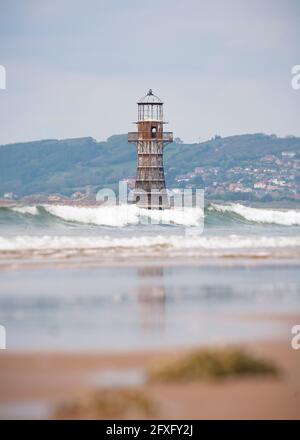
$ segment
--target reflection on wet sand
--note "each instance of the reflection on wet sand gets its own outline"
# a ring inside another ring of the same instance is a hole
[[[166,288],[164,282],[164,268],[160,266],[150,267],[137,268],[137,274],[139,282],[139,285],[137,289],[137,297],[141,326],[146,331],[162,331],[165,326],[166,291]]]

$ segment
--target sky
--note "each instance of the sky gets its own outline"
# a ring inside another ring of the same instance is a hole
[[[0,90],[0,144],[31,140],[91,136],[98,140],[104,140],[111,135],[135,130],[133,123],[137,117],[137,100],[151,88],[165,102],[165,117],[169,124],[166,128],[187,142],[204,141],[217,134],[222,136],[262,132],[279,136],[300,135],[300,90],[294,90],[291,85],[293,66],[300,65],[300,0],[294,0],[106,0],[0,0],[0,64],[6,69],[6,90]]]

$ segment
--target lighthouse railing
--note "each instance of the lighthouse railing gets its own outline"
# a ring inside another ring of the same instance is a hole
[[[128,142],[137,142],[140,140],[153,140],[153,138],[145,139],[142,135],[137,132],[129,132],[128,135]],[[156,139],[159,141],[167,142],[169,143],[173,142],[173,133],[171,132],[163,132],[162,134],[158,135]]]

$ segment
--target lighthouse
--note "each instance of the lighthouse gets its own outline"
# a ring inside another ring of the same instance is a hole
[[[135,202],[139,207],[149,209],[165,209],[170,207],[166,188],[163,161],[163,151],[166,144],[173,142],[173,132],[164,132],[164,128],[163,109],[163,103],[159,97],[155,95],[151,88],[146,95],[138,101],[138,119],[137,123],[138,132],[128,132],[128,142],[136,143],[137,151],[137,167],[134,196]]]

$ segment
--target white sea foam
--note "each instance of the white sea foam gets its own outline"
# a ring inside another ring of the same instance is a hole
[[[99,206],[90,207],[63,205],[41,205],[42,208],[50,214],[66,221],[103,226],[120,227],[141,224],[155,224],[159,223],[164,224],[172,224],[186,226],[203,226],[204,212],[200,207],[187,207],[183,209],[176,208],[165,210],[148,210],[139,208],[135,205]],[[219,204],[212,204],[207,208],[211,213],[215,212],[233,214],[237,214],[246,220],[258,223],[276,224],[286,226],[295,226],[300,225],[300,210],[291,209],[287,210],[281,210],[265,208],[255,208],[238,204],[232,203],[227,205]],[[36,206],[16,206],[9,209],[21,214],[29,214],[33,216],[39,215],[42,211]]]
[[[233,204],[225,205],[213,204],[207,209],[214,210],[220,212],[225,212],[234,213],[239,215],[245,219],[251,221],[261,223],[275,224],[289,226],[296,225],[300,225],[300,210],[280,210],[260,208],[254,208],[246,206],[239,204]]]
[[[0,237],[0,251],[48,250],[64,250],[73,249],[77,250],[92,249],[139,249],[146,252],[152,248],[154,249],[181,250],[185,251],[191,249],[195,250],[246,249],[250,249],[300,247],[300,237],[276,236],[244,236],[240,235],[218,236],[164,236],[160,235],[152,236],[138,236],[117,238],[109,236],[46,236],[25,236],[5,237]]]
[[[15,212],[23,214],[37,215],[39,214],[38,209],[36,206],[15,206],[17,207],[12,207],[11,210],[13,210]]]
[[[139,208],[135,205],[99,206],[101,207],[83,207],[63,205],[43,205],[44,209],[51,214],[67,221],[106,226],[121,227],[129,225],[135,225],[139,223],[148,223],[150,219],[152,224],[162,223],[165,224],[174,224],[186,226],[199,226],[203,216],[203,210],[200,208],[170,209],[166,210],[148,210]]]
[[[90,207],[84,207],[61,205],[44,205],[43,208],[51,214],[64,220],[86,224],[90,224],[106,226],[122,227],[131,224],[133,225],[138,223],[138,218],[136,210],[132,209],[126,205],[120,206]]]

